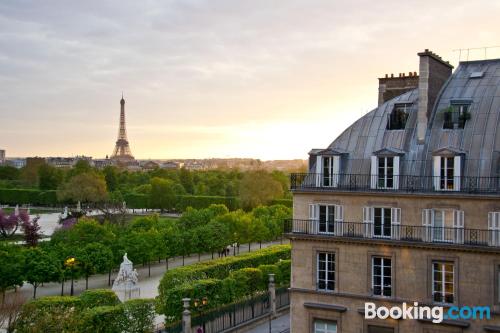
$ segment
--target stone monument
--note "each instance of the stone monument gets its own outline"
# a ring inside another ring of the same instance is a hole
[[[137,285],[138,281],[138,274],[136,269],[133,269],[133,264],[127,257],[126,252],[123,257],[123,261],[120,265],[120,268],[117,276],[114,281],[112,289],[117,295],[119,299],[123,302],[133,298],[137,298],[140,297],[140,289]]]

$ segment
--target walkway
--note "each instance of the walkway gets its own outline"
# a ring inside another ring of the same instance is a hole
[[[247,332],[248,333],[282,333],[289,332],[290,324],[290,314],[288,313],[286,314],[274,319],[271,324],[271,332],[269,329],[269,323],[267,322],[256,327]]]
[[[158,285],[166,270],[166,265],[164,260],[160,263],[157,262],[151,266],[151,277],[148,276],[148,266],[135,266],[139,274],[139,285],[141,294],[141,298],[153,298],[158,295]],[[41,296],[47,296],[60,295],[61,291],[61,283],[47,283],[37,288],[37,298]],[[89,289],[106,288],[111,288],[108,284],[108,274],[103,275],[95,275],[89,278]],[[85,279],[75,280],[74,287],[75,295],[79,294],[85,290]],[[17,291],[21,291],[28,299],[32,298],[33,292],[33,287],[26,283]],[[180,266],[182,266],[182,257],[177,257],[169,262],[169,269]],[[185,265],[192,264],[198,262],[198,255],[193,255],[185,258]],[[64,294],[69,295],[71,282],[67,281],[64,286]],[[280,244],[280,240],[275,242],[267,243],[262,244],[262,248]],[[244,253],[248,252],[248,245],[240,245],[240,253]],[[205,254],[201,256],[201,261],[211,260],[211,254]],[[259,249],[259,243],[253,243],[250,251],[254,251]],[[112,279],[116,277],[117,272],[113,272]],[[229,252],[232,256],[233,251]],[[215,254],[215,260],[218,254]]]

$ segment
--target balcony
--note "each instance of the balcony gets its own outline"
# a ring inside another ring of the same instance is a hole
[[[296,191],[315,191],[338,192],[346,191],[367,192],[395,192],[418,193],[460,193],[477,194],[500,195],[500,177],[454,177],[446,179],[442,177],[402,175],[393,176],[389,178],[366,174],[336,174],[300,173],[293,173],[290,177],[291,190]]]
[[[490,230],[440,227],[400,225],[378,226],[372,223],[346,222],[329,222],[317,220],[304,220],[294,219],[285,221],[284,228],[285,233],[292,236],[309,235],[313,235],[323,237],[337,237],[355,239],[378,240],[382,240],[398,242],[438,244],[447,245],[465,245],[479,247],[500,247],[500,230]]]

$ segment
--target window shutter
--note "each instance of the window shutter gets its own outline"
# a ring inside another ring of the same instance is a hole
[[[433,175],[434,189],[437,190],[441,190],[440,183],[441,176],[440,171],[441,173],[441,156],[434,156],[433,159]]]
[[[316,187],[321,187],[322,185],[322,157],[321,155],[317,155],[316,160]]]
[[[371,156],[371,187],[372,189],[376,189],[377,188],[378,168],[378,160],[377,156]]]
[[[460,191],[461,185],[461,170],[462,162],[461,164],[462,158],[460,155],[458,155],[454,157],[454,190],[456,191]]]
[[[373,207],[363,207],[363,221],[365,228],[365,237],[372,238],[373,236],[373,230],[374,218]]]
[[[340,174],[340,156],[338,155],[334,155],[336,156],[333,156],[332,175],[331,174],[332,179],[332,183],[331,186],[336,187],[338,186]]]
[[[393,163],[393,169],[394,181],[393,179],[394,185],[394,189],[399,189],[399,184],[400,166],[400,157],[398,156],[394,156]]]
[[[335,233],[340,236],[343,234],[343,225],[344,215],[343,206],[341,205],[335,205]]]
[[[500,212],[489,212],[488,215],[488,227],[490,235],[489,240],[489,245],[492,246],[500,246]]]
[[[307,232],[310,233],[316,234],[318,229],[319,222],[318,213],[319,208],[317,204],[310,204],[309,207],[309,220],[308,228]]]
[[[399,208],[391,208],[391,226],[392,230],[391,235],[393,239],[400,239],[401,221],[401,209]]]
[[[432,237],[431,238],[432,232],[433,219],[434,211],[431,209],[424,209],[422,213],[422,224],[424,227],[424,231],[422,236],[424,241],[431,241]]]
[[[464,211],[458,210],[454,210],[453,218],[454,236],[454,242],[462,244],[464,241]]]

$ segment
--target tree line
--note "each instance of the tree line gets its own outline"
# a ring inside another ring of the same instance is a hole
[[[147,204],[154,208],[169,209],[175,206],[176,196],[213,196],[237,198],[242,209],[249,210],[258,206],[268,204],[273,200],[282,199],[290,199],[288,174],[280,171],[269,172],[264,170],[250,171],[225,170],[192,171],[184,169],[172,170],[158,169],[147,171],[130,171],[113,166],[108,166],[103,169],[97,169],[93,167],[85,160],[78,161],[74,167],[70,169],[57,168],[48,164],[41,159],[30,159],[24,168],[18,169],[8,166],[0,166],[0,189],[35,189],[41,191],[45,197],[41,201],[56,201],[64,203],[70,202],[113,203],[121,204],[127,197],[142,196],[147,198]],[[26,197],[18,193],[19,204],[29,203],[24,201]],[[57,191],[53,195],[51,191]],[[17,198],[9,198],[13,201]]]
[[[26,282],[33,286],[33,297],[36,297],[37,288],[44,282],[61,282],[61,294],[64,294],[65,284],[79,278],[85,278],[87,288],[89,276],[108,273],[108,283],[111,284],[111,271],[119,266],[124,252],[136,264],[147,265],[150,269],[152,262],[164,260],[167,267],[171,258],[181,256],[184,264],[184,257],[194,254],[211,253],[213,258],[217,252],[223,254],[229,245],[236,244],[238,249],[240,244],[270,241],[281,237],[283,230],[283,221],[291,216],[291,209],[281,205],[260,206],[247,213],[242,210],[230,211],[223,205],[212,205],[208,208],[200,209],[188,208],[179,219],[161,218],[157,215],[136,218],[123,226],[107,222],[101,223],[91,218],[81,218],[75,223],[66,223],[53,234],[50,240],[31,246],[12,245],[6,242],[0,242],[0,291],[4,294],[7,289],[19,286]]]

